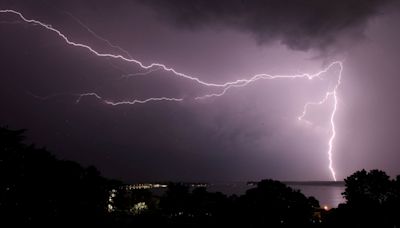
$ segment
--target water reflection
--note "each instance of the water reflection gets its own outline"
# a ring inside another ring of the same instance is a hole
[[[309,196],[314,196],[320,203],[321,207],[326,206],[328,206],[328,208],[337,207],[340,203],[344,203],[346,201],[345,200],[341,194],[345,190],[345,186],[329,186],[307,185],[290,185],[290,187],[297,189],[299,189],[304,195]]]
[[[327,206],[328,208],[337,207],[340,203],[344,203],[345,201],[341,194],[345,190],[345,186],[317,185],[301,185],[289,184],[290,187],[300,190],[304,195],[308,196],[312,196],[316,198],[320,203],[321,207]],[[229,183],[213,183],[208,185],[207,190],[211,192],[215,192],[219,191],[227,195],[233,195],[231,194],[241,195],[247,192],[245,191],[255,186],[250,186],[245,183],[239,182],[231,182]]]

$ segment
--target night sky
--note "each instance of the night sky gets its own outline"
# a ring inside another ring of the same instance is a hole
[[[105,176],[129,181],[243,181],[270,178],[281,180],[333,180],[328,167],[328,142],[332,132],[330,120],[333,104],[332,99],[319,106],[310,107],[302,122],[296,118],[302,114],[304,103],[319,101],[337,80],[339,70],[337,66],[329,69],[321,78],[260,80],[243,87],[230,89],[224,96],[197,100],[193,98],[207,94],[221,92],[221,88],[209,87],[156,67],[146,70],[137,64],[117,59],[97,56],[85,49],[69,45],[57,34],[39,25],[25,22],[14,13],[0,13],[0,123],[13,129],[26,128],[29,141],[47,148],[60,158],[74,160],[86,165],[95,165]],[[372,0],[281,0],[191,0],[84,1],[34,0],[29,1],[1,0],[0,9],[10,9],[20,12],[28,19],[34,19],[47,24],[60,31],[73,42],[88,45],[99,53],[108,53],[138,60],[147,65],[156,62],[209,83],[225,83],[263,73],[274,75],[312,74],[324,69],[333,61],[343,61],[342,82],[337,90],[338,102],[335,118],[336,136],[333,142],[333,165],[339,181],[359,169],[382,169],[391,175],[400,174],[400,105],[399,75],[400,65],[400,8],[397,1]],[[184,101],[158,101],[114,106],[106,103],[147,99],[153,97],[178,98]],[[96,93],[101,99],[91,96],[79,96],[86,93]]]

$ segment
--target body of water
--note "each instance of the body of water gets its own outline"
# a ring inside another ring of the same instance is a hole
[[[321,207],[327,206],[328,208],[337,207],[340,203],[344,203],[345,201],[341,194],[345,189],[343,183],[323,182],[291,182],[286,184],[294,189],[300,190],[304,195],[308,196],[312,196],[316,198],[319,202]],[[244,194],[249,188],[255,187],[242,182],[238,182],[236,183],[213,183],[208,185],[207,190],[211,192],[215,192],[219,191],[227,195],[234,195],[232,194],[240,195]]]
[[[288,185],[293,188],[300,190],[304,195],[308,196],[312,196],[316,198],[319,202],[321,207],[327,206],[329,208],[336,207],[341,203],[345,203],[345,200],[341,194],[345,190],[345,186],[338,186],[310,185]]]

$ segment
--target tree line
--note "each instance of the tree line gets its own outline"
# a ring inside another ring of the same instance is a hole
[[[193,188],[183,183],[168,183],[167,189],[160,195],[146,189],[129,190],[123,182],[103,177],[95,167],[84,167],[75,162],[58,159],[44,148],[40,148],[25,143],[25,130],[11,130],[6,127],[0,127],[0,227],[10,227],[43,225],[66,226],[130,227],[137,225],[179,227],[228,226],[257,227],[263,226],[272,227],[400,227],[400,175],[392,180],[383,170],[358,171],[345,179],[345,190],[342,194],[347,201],[328,211],[321,209],[318,201],[313,197],[307,197],[298,190],[293,189],[279,181],[267,179],[259,182],[244,194],[239,196],[235,195],[228,196],[219,192],[208,192],[205,187]]]

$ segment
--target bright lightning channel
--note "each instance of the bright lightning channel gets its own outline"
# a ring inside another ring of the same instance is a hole
[[[325,103],[330,99],[333,99],[333,108],[330,115],[331,134],[328,143],[328,152],[329,165],[328,167],[334,181],[336,181],[336,173],[333,166],[333,161],[332,157],[333,153],[333,143],[336,136],[335,117],[338,104],[337,91],[341,83],[343,67],[343,63],[339,61],[332,62],[328,67],[314,74],[280,75],[259,74],[255,75],[249,79],[240,79],[220,84],[216,83],[205,82],[196,77],[181,73],[172,68],[160,63],[153,63],[146,65],[140,61],[131,57],[128,52],[117,46],[113,45],[107,40],[99,36],[91,30],[84,24],[74,17],[75,20],[89,32],[97,38],[102,40],[110,46],[118,49],[127,55],[127,57],[120,54],[101,53],[88,45],[71,41],[70,39],[59,30],[55,29],[50,25],[37,20],[27,18],[20,12],[10,9],[2,9],[0,13],[7,14],[14,14],[27,23],[40,26],[55,33],[69,45],[85,49],[96,56],[117,59],[136,64],[143,69],[148,71],[144,73],[138,73],[131,75],[145,75],[159,69],[172,73],[177,76],[194,81],[206,87],[216,87],[223,88],[221,92],[208,94],[201,96],[195,97],[195,100],[204,99],[214,97],[219,97],[225,95],[229,89],[244,87],[252,83],[262,79],[294,79],[298,78],[311,80],[322,75],[328,71],[334,66],[339,66],[339,74],[335,85],[332,90],[328,91],[320,101],[316,102],[309,102],[304,105],[302,114],[298,118],[298,120],[311,123],[304,118],[310,105],[321,105]],[[183,98],[155,97],[142,100],[121,101],[115,102],[103,99],[99,94],[90,92],[92,93],[87,93],[79,94],[76,103],[79,103],[83,97],[92,96],[102,101],[106,104],[114,106],[123,105],[143,104],[148,102],[159,101],[169,101],[180,102],[184,100]]]
[[[55,33],[64,40],[67,44],[85,49],[94,54],[100,57],[105,57],[122,60],[128,62],[134,63],[138,65],[144,69],[149,69],[155,67],[159,67],[166,71],[171,72],[178,76],[191,80],[195,81],[205,86],[216,87],[225,87],[230,85],[240,83],[244,80],[238,80],[233,82],[229,82],[222,84],[212,83],[208,83],[203,81],[196,77],[181,73],[172,68],[160,63],[152,63],[148,65],[143,64],[141,61],[118,54],[102,53],[93,49],[93,48],[88,45],[71,41],[69,38],[60,31],[54,28],[50,25],[33,19],[28,19],[21,13],[14,10],[6,9],[4,10],[0,10],[0,13],[5,13],[12,14],[16,15],[26,22],[29,23],[38,25],[42,27]]]
[[[328,146],[328,154],[329,164],[328,166],[332,176],[335,181],[337,180],[336,177],[336,173],[333,167],[333,143],[336,136],[336,129],[334,119],[337,111],[338,101],[337,91],[341,83],[342,78],[343,64],[342,62],[338,61],[333,63],[336,63],[339,67],[339,71],[337,80],[335,85],[332,90],[328,91],[325,95],[320,101],[316,102],[309,102],[304,105],[302,114],[298,117],[298,120],[303,120],[307,122],[307,123],[311,123],[309,121],[305,120],[304,119],[304,118],[307,113],[308,107],[312,105],[321,105],[325,103],[331,98],[333,99],[333,107],[332,111],[330,115],[331,135],[329,139]]]
[[[76,99],[76,103],[79,103],[82,98],[88,96],[92,96],[100,100],[101,100],[106,104],[114,106],[121,105],[125,105],[130,104],[128,105],[139,104],[143,104],[152,101],[172,101],[179,102],[185,100],[182,98],[176,98],[160,97],[150,98],[142,100],[134,99],[136,100],[128,101],[123,101],[115,102],[107,100],[104,100],[101,96],[96,93],[90,92],[92,93],[87,93],[79,94],[79,96],[77,100]]]

